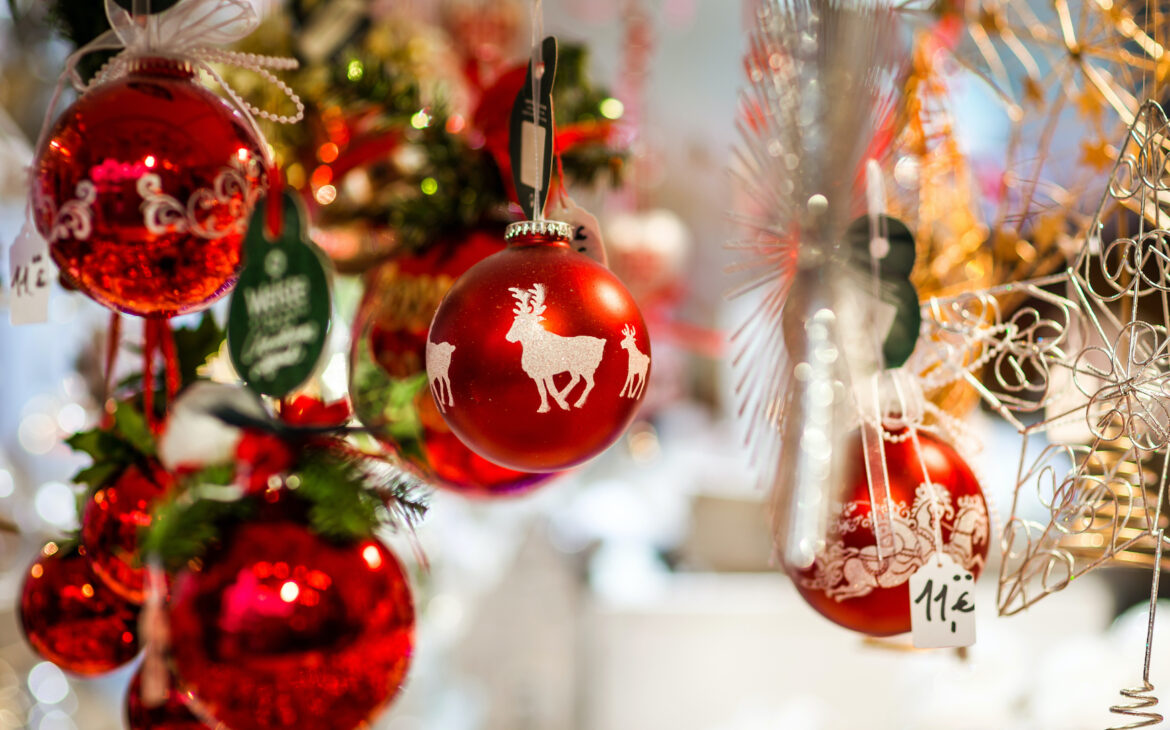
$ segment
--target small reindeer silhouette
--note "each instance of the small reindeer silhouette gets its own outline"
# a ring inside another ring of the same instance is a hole
[[[635,331],[631,325],[624,325],[623,330],[624,337],[619,345],[628,351],[629,355],[628,372],[627,377],[619,396],[626,396],[630,398],[636,398],[640,397],[645,387],[650,357],[639,350],[636,344]]]
[[[446,412],[446,406],[453,406],[453,399],[448,372],[455,346],[447,342],[434,343],[428,340],[426,346],[426,367],[430,388],[440,412]],[[446,403],[443,396],[445,390],[446,396]]]
[[[583,407],[589,392],[594,388],[594,374],[602,359],[605,342],[602,338],[587,336],[566,337],[547,331],[541,323],[543,319],[545,291],[544,285],[537,283],[528,291],[515,288],[509,288],[517,302],[514,321],[505,338],[509,342],[520,342],[523,348],[520,366],[535,381],[541,400],[537,413],[549,412],[548,394],[562,410],[571,410],[565,398],[582,378],[586,385],[573,407]],[[556,389],[553,376],[567,371],[571,376],[569,383],[561,390]]]

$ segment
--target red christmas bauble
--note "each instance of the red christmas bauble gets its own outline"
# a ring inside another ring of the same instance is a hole
[[[504,467],[530,471],[551,471],[569,468],[593,458],[619,438],[635,415],[649,374],[650,350],[646,326],[636,304],[620,281],[609,270],[568,246],[572,231],[566,224],[526,222],[509,225],[510,246],[469,269],[450,289],[431,322],[426,356],[429,385],[440,412],[453,432],[471,449]]]
[[[96,675],[110,671],[132,660],[138,652],[137,626],[138,608],[122,600],[97,578],[81,548],[62,548],[49,542],[27,572],[21,593],[20,618],[24,633],[33,649],[41,656],[63,669],[79,675]]]
[[[365,294],[355,321],[350,357],[351,393],[356,415],[385,444],[414,465],[430,483],[465,494],[481,496],[516,495],[548,481],[554,474],[521,472],[501,467],[470,450],[452,433],[440,414],[427,386],[425,363],[428,326],[443,296],[459,276],[476,263],[504,248],[502,227],[471,230],[459,238],[437,242],[421,254],[404,256],[384,263],[367,274]]]
[[[987,503],[974,473],[951,446],[929,433],[918,431],[921,454],[906,430],[886,432],[885,455],[889,476],[895,548],[884,570],[878,560],[863,447],[859,435],[854,435],[848,445],[851,455],[847,491],[828,544],[819,552],[811,569],[789,572],[800,594],[819,613],[843,627],[874,636],[889,636],[911,630],[909,578],[936,550],[936,540],[931,509],[934,497],[923,473],[923,463],[941,509],[941,537],[944,551],[977,577],[984,567],[989,547],[990,523]]]
[[[188,707],[188,694],[177,687],[172,676],[165,703],[155,706],[146,706],[142,694],[142,669],[135,673],[128,690],[126,698],[126,719],[129,730],[206,730],[209,726],[201,721]]]
[[[129,74],[88,91],[60,116],[36,158],[32,199],[36,221],[65,280],[106,307],[134,315],[170,316],[199,310],[227,291],[235,281],[240,263],[242,238],[251,208],[264,183],[263,158],[257,142],[241,115],[214,93],[197,84],[190,66],[178,60],[144,58],[134,61]]]
[[[145,570],[139,559],[138,542],[140,530],[151,524],[151,511],[154,501],[166,493],[172,484],[171,476],[157,464],[153,464],[149,475],[136,465],[131,465],[115,479],[94,493],[85,506],[82,517],[81,540],[94,573],[108,586],[126,600],[139,604],[145,600]]]
[[[407,577],[394,555],[378,542],[340,543],[324,540],[296,521],[281,520],[244,523],[227,536],[222,547],[205,559],[199,568],[181,573],[175,579],[170,615],[173,662],[179,681],[196,699],[192,709],[235,730],[322,727],[343,730],[360,727],[399,692],[409,665],[413,647],[414,611]]]

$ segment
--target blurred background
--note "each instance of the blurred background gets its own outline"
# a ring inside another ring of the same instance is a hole
[[[727,0],[557,0],[544,3],[544,30],[588,49],[587,74],[623,104],[606,115],[630,123],[624,186],[599,181],[572,187],[574,198],[607,223],[630,211],[669,210],[668,221],[651,236],[610,242],[616,267],[654,272],[669,295],[649,291],[655,361],[646,408],[627,436],[598,460],[527,495],[489,501],[440,490],[418,535],[431,565],[413,570],[420,623],[415,661],[405,693],[374,725],[381,730],[827,730],[833,728],[1100,728],[1120,688],[1139,682],[1149,570],[1122,567],[1094,573],[1015,618],[996,618],[997,541],[978,589],[978,642],[970,651],[914,651],[907,639],[865,640],[828,622],[804,603],[783,573],[774,567],[766,507],[736,422],[726,335],[751,311],[751,302],[725,300],[729,210],[735,206],[729,175],[744,51],[743,13]],[[84,297],[56,289],[46,324],[16,328],[0,323],[0,520],[19,527],[19,534],[0,529],[0,729],[109,730],[122,727],[123,698],[133,667],[98,680],[77,680],[33,656],[22,640],[13,610],[25,566],[45,540],[77,526],[71,476],[84,461],[61,442],[66,435],[94,424],[99,408],[90,391],[109,313]],[[73,46],[31,1],[0,4],[0,241],[11,242],[23,222],[26,188],[23,176],[57,76]],[[1001,174],[1011,123],[984,83],[956,66],[945,69],[956,144],[973,169],[972,181]],[[471,0],[368,3],[371,17],[400,12],[432,43],[458,43],[458,13],[515,26],[494,51],[515,61],[526,54],[528,4]],[[1010,507],[1020,446],[1016,431],[978,409],[969,417],[978,452],[966,454],[983,482],[997,530]],[[349,327],[362,297],[357,265],[338,279],[332,350],[319,387],[328,396],[346,391]],[[1152,684],[1170,681],[1170,639],[1157,634]],[[257,5],[271,19],[291,12],[275,0]],[[325,208],[325,186],[301,179]]]

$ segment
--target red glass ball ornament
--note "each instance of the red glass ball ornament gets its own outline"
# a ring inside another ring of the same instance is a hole
[[[171,316],[202,309],[230,288],[239,272],[242,238],[251,208],[265,181],[260,146],[241,115],[218,96],[196,83],[191,67],[182,61],[144,58],[134,62],[128,74],[89,90],[59,117],[35,159],[32,198],[36,222],[65,281],[111,309],[142,316]]]
[[[414,611],[407,577],[394,555],[376,540],[342,544],[323,539],[298,522],[282,520],[241,524],[198,569],[181,572],[175,579],[170,610],[173,664],[181,685],[196,698],[192,706],[198,714],[237,730],[266,730],[320,727],[343,730],[360,727],[399,692],[410,662],[413,647]]]
[[[146,706],[142,694],[142,669],[135,673],[128,690],[126,698],[126,719],[129,730],[206,730],[209,726],[201,721],[188,707],[188,694],[176,686],[173,676],[165,702],[156,706]]]
[[[650,346],[645,324],[633,297],[608,269],[570,248],[571,227],[555,222],[528,222],[509,225],[509,247],[471,267],[449,290],[431,322],[426,356],[429,384],[439,410],[449,427],[469,448],[504,467],[529,471],[551,471],[569,468],[593,458],[619,438],[633,418],[642,399],[650,367]]]
[[[354,324],[350,358],[350,391],[357,417],[387,446],[411,463],[430,483],[467,495],[484,496],[518,495],[550,480],[555,474],[514,471],[490,462],[463,445],[443,420],[428,388],[425,372],[427,332],[435,310],[454,281],[472,266],[504,248],[502,227],[473,229],[456,238],[438,241],[421,254],[406,255],[386,262],[366,274],[366,290]]]
[[[149,474],[137,465],[131,465],[116,478],[100,489],[96,490],[84,507],[81,530],[81,540],[93,571],[107,586],[127,601],[140,604],[145,600],[145,569],[139,559],[139,532],[151,524],[151,511],[154,501],[165,494],[173,483],[172,477],[159,464],[151,464]]]
[[[55,543],[48,543],[28,571],[23,584],[20,605],[21,625],[28,642],[40,656],[75,674],[90,676],[108,672],[132,660],[139,651],[137,632],[138,607],[122,600],[97,578],[81,548],[61,548]]]
[[[923,474],[923,462],[942,511],[941,536],[944,551],[977,577],[984,566],[989,548],[990,524],[987,502],[972,470],[951,446],[929,433],[918,431],[921,454],[906,430],[888,432],[884,446],[890,485],[891,509],[896,550],[883,571],[878,561],[875,537],[870,519],[871,505],[861,437],[856,433],[847,444],[851,454],[847,495],[827,545],[819,552],[811,569],[788,571],[804,600],[826,618],[844,627],[873,636],[889,636],[911,630],[909,578],[936,549],[931,493]]]

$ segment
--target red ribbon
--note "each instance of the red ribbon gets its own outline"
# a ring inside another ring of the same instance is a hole
[[[155,389],[155,377],[154,360],[156,352],[162,354],[164,363],[165,392],[168,405],[173,402],[180,385],[180,376],[174,337],[167,318],[158,318],[150,317],[143,320],[144,341],[143,352],[143,410],[148,424],[154,433],[160,433],[164,420],[157,418],[154,407]]]
[[[244,429],[243,435],[237,445],[236,452],[238,480],[250,494],[267,490],[270,479],[288,471],[295,462],[296,448],[286,439],[274,433],[260,429]],[[330,404],[306,395],[300,395],[290,400],[282,401],[279,414],[284,422],[294,426],[309,427],[342,427],[349,421],[352,413],[349,401],[344,399]],[[321,438],[323,442],[330,438]]]

